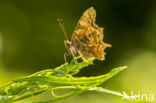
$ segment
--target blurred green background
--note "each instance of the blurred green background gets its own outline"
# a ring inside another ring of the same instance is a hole
[[[80,17],[85,10],[91,6],[95,8],[97,12],[97,19],[96,23],[100,26],[105,27],[104,34],[104,42],[112,44],[112,48],[108,48],[106,51],[107,53],[105,61],[100,61],[96,60],[94,65],[88,67],[80,72],[77,76],[94,76],[106,73],[115,67],[127,65],[128,67],[125,71],[121,73],[104,84],[103,87],[109,89],[120,92],[125,91],[130,94],[132,91],[145,93],[156,94],[156,23],[156,4],[155,0],[86,0],[0,0],[0,85],[1,85],[19,77],[31,74],[38,71],[49,68],[53,68],[60,65],[64,63],[64,53],[67,52],[64,46],[64,40],[65,38],[58,24],[57,19],[62,17],[69,38],[71,36]],[[59,103],[87,103],[85,102],[94,103],[116,103],[123,102],[121,98],[106,94],[89,92],[66,100]],[[41,97],[35,97],[34,101],[35,100],[46,98],[51,96],[45,95]],[[137,102],[140,103],[149,103],[147,102]]]

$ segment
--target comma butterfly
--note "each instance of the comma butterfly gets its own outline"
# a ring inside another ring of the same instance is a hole
[[[105,59],[105,54],[104,49],[107,47],[111,47],[111,45],[103,42],[103,29],[105,28],[99,27],[96,23],[95,25],[96,13],[95,8],[91,7],[85,11],[82,15],[75,29],[73,35],[72,33],[71,41],[69,41],[66,35],[66,33],[64,27],[64,26],[61,20],[59,20],[59,23],[64,33],[67,40],[65,40],[65,45],[70,53],[74,56],[78,56],[81,55],[83,60],[86,60],[92,57],[95,57],[96,59],[103,60]]]

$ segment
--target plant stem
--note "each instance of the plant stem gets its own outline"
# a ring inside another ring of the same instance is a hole
[[[93,88],[89,88],[89,91],[93,91],[105,93],[112,94],[118,96],[123,97],[123,94],[119,92],[114,91],[102,88],[103,87],[95,87]]]

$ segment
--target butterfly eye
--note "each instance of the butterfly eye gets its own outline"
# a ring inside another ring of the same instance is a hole
[[[69,48],[71,47],[71,42],[67,41],[65,41],[65,45]]]

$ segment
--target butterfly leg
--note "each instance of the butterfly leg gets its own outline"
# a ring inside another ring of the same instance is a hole
[[[87,61],[86,60],[79,51],[80,56],[83,61]],[[95,63],[92,62],[91,64],[93,65]]]
[[[87,61],[86,60],[83,56],[79,50],[78,52],[80,56],[83,61]]]
[[[73,56],[73,58],[71,62],[71,64],[75,63],[79,63],[78,62],[77,60],[81,58],[82,58],[81,54],[80,56],[75,57],[77,56]]]
[[[73,56],[72,64],[73,63],[77,64],[78,63],[77,59],[79,58],[75,56]]]
[[[67,61],[67,53],[64,53],[64,60],[66,64]]]

